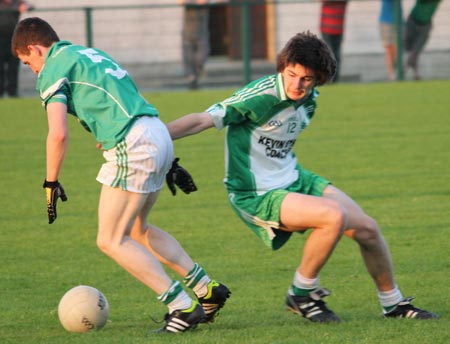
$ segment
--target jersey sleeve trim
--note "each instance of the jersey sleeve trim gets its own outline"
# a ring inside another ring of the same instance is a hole
[[[43,103],[47,103],[51,97],[55,95],[63,86],[69,83],[69,81],[66,77],[58,80],[56,82],[46,89],[40,91],[40,97],[43,102]]]
[[[44,102],[43,100],[43,105],[44,107],[49,104],[52,103],[58,102],[63,103],[67,105],[67,96],[62,92],[56,92],[55,94],[51,96],[52,97],[48,99]]]
[[[219,130],[223,129],[224,126],[223,119],[225,116],[226,111],[224,107],[219,103],[213,105],[206,110],[212,117],[214,123],[215,129]]]

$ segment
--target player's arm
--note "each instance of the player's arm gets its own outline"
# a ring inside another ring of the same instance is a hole
[[[169,123],[167,127],[173,140],[198,133],[209,128],[213,127],[214,123],[211,115],[207,112],[201,113],[193,113],[182,117]],[[166,181],[169,188],[173,195],[176,195],[176,191],[175,184],[185,193],[188,194],[197,190],[195,183],[188,171],[178,164],[179,158],[176,158],[173,162],[172,166],[166,176]]]
[[[63,163],[68,143],[67,109],[65,103],[54,102],[47,105],[48,129],[46,144],[47,165],[46,180],[49,181],[55,181],[57,180]]]
[[[214,126],[213,118],[210,113],[206,112],[200,113],[194,113],[184,116],[169,123],[167,127],[172,138],[174,140],[187,136],[196,134],[200,132],[210,128]]]
[[[59,183],[58,178],[65,156],[68,143],[67,109],[65,103],[55,102],[47,104],[48,130],[46,145],[47,164],[46,177],[43,186],[46,192],[47,208],[49,224],[53,223],[57,217],[56,206],[59,197],[62,201],[66,201],[67,197],[61,184]]]

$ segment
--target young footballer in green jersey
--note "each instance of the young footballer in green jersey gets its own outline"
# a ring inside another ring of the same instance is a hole
[[[72,44],[67,41],[61,41],[51,26],[41,18],[27,18],[17,24],[12,41],[12,52],[38,76],[37,88],[48,119],[46,178],[44,184],[47,197],[49,224],[56,219],[56,199],[68,200],[64,190],[58,180],[68,145],[67,113],[74,115],[85,128],[93,134],[104,152],[105,161],[96,179],[103,184],[99,202],[97,243],[100,249],[132,275],[159,295],[158,299],[168,306],[169,311],[165,325],[161,330],[167,332],[182,332],[195,327],[201,322],[212,322],[231,293],[226,286],[210,279],[204,270],[191,259],[174,237],[153,225],[147,224],[147,216],[155,203],[166,178],[172,193],[176,192],[174,183],[187,193],[195,191],[196,187],[189,175],[173,158],[173,143],[166,127],[159,118],[157,110],[140,95],[128,73],[112,58],[100,50]],[[178,281],[174,280],[167,275],[162,264],[179,274],[186,285],[192,289],[199,301],[192,300]]]
[[[292,150],[298,136],[310,123],[315,112],[318,93],[316,87],[331,81],[337,67],[332,53],[325,43],[310,32],[296,34],[285,46],[277,58],[277,74],[264,77],[251,83],[239,90],[227,99],[210,107],[204,112],[187,115],[168,124],[170,135],[175,139],[194,134],[213,127],[220,129],[226,127],[226,173],[225,184],[230,204],[237,215],[266,245],[275,250],[283,246],[293,233],[311,231],[304,245],[303,256],[288,290],[286,302],[288,308],[313,322],[337,322],[341,319],[325,305],[322,299],[331,293],[326,288],[319,288],[319,274],[341,237],[345,235],[356,241],[360,248],[364,263],[376,286],[385,317],[426,319],[437,318],[436,314],[414,307],[411,303],[412,298],[403,298],[394,278],[391,255],[375,220],[370,217],[347,195],[322,177],[302,168]]]

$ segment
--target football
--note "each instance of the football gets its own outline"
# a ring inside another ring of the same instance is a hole
[[[70,332],[87,332],[91,330],[98,330],[105,326],[109,315],[109,304],[102,292],[93,287],[84,285],[80,285],[71,289],[64,294],[59,303],[58,308],[58,317],[64,329]]]

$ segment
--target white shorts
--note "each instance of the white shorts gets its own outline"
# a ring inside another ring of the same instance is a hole
[[[120,187],[124,190],[137,193],[148,193],[160,190],[163,186],[166,174],[170,168],[174,157],[173,148],[173,143],[169,133],[164,123],[157,117],[144,116],[136,120],[136,121],[124,139],[112,149],[104,151],[103,155],[106,161],[102,166],[96,180],[103,184],[113,187]]]

